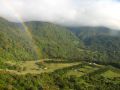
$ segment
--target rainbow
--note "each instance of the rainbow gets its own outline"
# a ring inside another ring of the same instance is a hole
[[[6,1],[8,2],[5,2],[6,7],[11,11],[12,14],[13,12],[13,16],[14,14],[17,19],[21,24],[24,29],[24,30],[27,35],[27,36],[29,39],[32,45],[33,51],[34,49],[35,58],[33,59],[37,60],[39,55],[39,52],[37,46],[36,46],[34,41],[33,38],[33,37],[30,31],[22,18],[12,5],[11,6],[10,1]]]

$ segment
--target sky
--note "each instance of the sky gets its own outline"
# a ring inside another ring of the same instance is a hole
[[[0,0],[0,17],[4,18],[10,21],[18,22],[25,21],[39,21],[50,22],[63,25],[70,26],[102,26],[107,27],[113,29],[120,29],[120,0]]]

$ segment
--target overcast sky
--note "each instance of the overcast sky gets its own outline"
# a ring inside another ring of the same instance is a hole
[[[21,20],[21,19],[25,21],[43,21],[52,22],[54,23],[72,26],[103,26],[108,27],[114,29],[120,29],[120,4],[119,0],[0,0],[0,17],[6,18],[7,19],[11,21],[15,21],[17,22]]]

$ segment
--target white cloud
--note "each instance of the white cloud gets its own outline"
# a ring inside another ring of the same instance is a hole
[[[46,21],[61,24],[65,25],[82,26],[103,26],[111,28],[120,29],[120,4],[119,0],[0,0],[0,16],[12,21],[19,21],[21,17],[24,21],[31,21],[35,20],[40,21]]]

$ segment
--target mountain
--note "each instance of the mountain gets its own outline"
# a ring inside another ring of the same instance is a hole
[[[76,28],[70,28],[71,31],[76,34],[77,37],[82,41],[83,41],[86,48],[93,51],[97,51],[105,55],[106,56],[106,60],[111,61],[119,61],[120,59],[120,31],[116,30],[112,30],[108,28],[102,27],[76,27],[78,28],[74,27]]]
[[[10,60],[13,59],[13,60],[22,58],[26,59],[25,58],[30,56],[27,52],[27,48],[28,44],[27,40],[25,38],[25,34],[21,32],[19,28],[14,24],[2,19],[0,19],[0,58],[1,60],[6,59]]]
[[[0,22],[0,59],[3,60],[3,59],[8,60],[30,60],[44,58],[69,58],[73,56],[75,57],[79,56],[77,53],[79,52],[78,48],[82,47],[82,44],[79,40],[74,34],[64,27],[60,26],[45,22],[28,22],[24,23],[27,25],[23,25],[19,23],[12,23],[7,21],[3,19],[1,19]],[[27,31],[23,29],[25,29],[26,26],[28,29]],[[36,50],[33,49],[37,48],[36,49]],[[29,34],[31,35],[28,35]]]
[[[119,90],[120,86],[120,46],[120,32],[118,31],[111,30],[107,28],[103,27],[66,27],[46,22],[41,22],[35,21],[20,23],[10,22],[1,18],[0,19],[0,90]]]
[[[1,18],[0,21],[0,60],[4,61],[5,60],[34,60],[48,58],[58,58],[76,60],[101,61],[104,62],[108,61],[117,62],[119,62],[120,56],[120,32],[118,31],[114,31],[104,27],[71,27],[66,27],[46,22],[42,22],[34,21],[28,22],[22,23],[24,24],[10,22]]]
[[[44,23],[42,22],[27,22],[26,24],[27,26],[31,32],[34,38],[36,44],[38,48],[41,48],[41,51],[43,55],[43,59],[44,57],[53,58],[69,58],[73,56],[76,56],[76,58],[78,54],[75,54],[75,52],[78,52],[78,47],[82,47],[82,43],[79,40],[74,34],[64,27],[49,23],[45,22]]]

